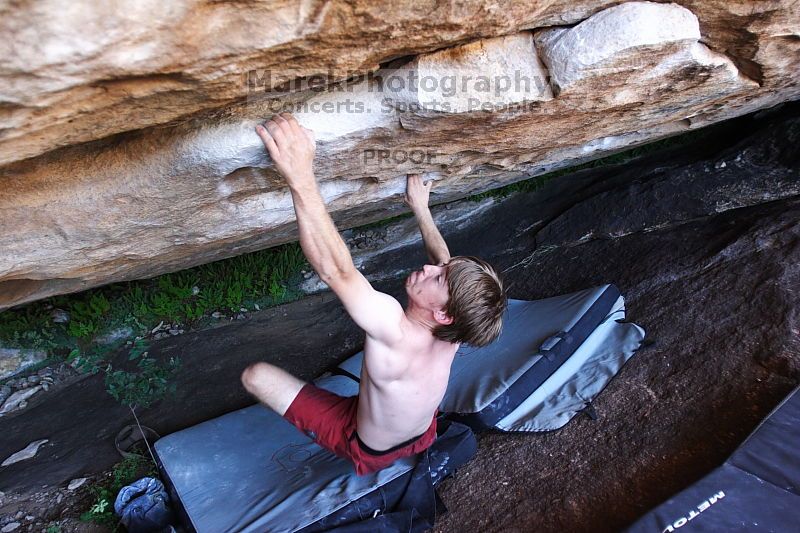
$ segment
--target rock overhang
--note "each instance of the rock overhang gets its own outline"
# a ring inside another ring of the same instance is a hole
[[[0,168],[5,187],[0,196],[5,233],[0,241],[7,254],[0,261],[0,308],[118,280],[147,277],[295,239],[292,202],[253,131],[255,124],[279,109],[294,110],[301,123],[315,131],[318,139],[317,174],[333,215],[345,227],[399,213],[404,173],[419,172],[437,180],[434,201],[449,200],[590,159],[800,95],[795,62],[781,56],[764,68],[774,76],[759,83],[738,70],[735,62],[701,40],[703,26],[688,5],[627,1],[563,28],[531,28],[427,52],[337,85],[285,94],[254,94],[220,113],[171,126],[146,129],[108,141],[79,145]],[[503,85],[516,76],[533,80],[527,87]],[[786,19],[773,14],[775,25],[785,29]],[[401,89],[390,81],[398,78],[406,82]],[[773,43],[771,32],[765,30],[765,43]],[[726,7],[714,4],[719,19]],[[429,78],[436,86],[418,83]]]

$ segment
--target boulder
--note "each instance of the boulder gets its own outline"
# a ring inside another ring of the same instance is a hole
[[[662,4],[651,2],[628,2],[609,8],[571,28],[556,28],[539,32],[537,38],[554,85],[559,91],[563,91],[589,77],[601,75],[610,72],[624,72],[639,67],[649,67],[648,63],[636,64],[643,59],[643,51],[659,53],[671,44],[692,46],[701,39],[698,19],[691,11],[676,4]]]
[[[50,150],[183,119],[201,112],[224,108],[257,91],[283,90],[292,81],[311,79],[323,84],[376,70],[380,62],[535,27],[576,23],[614,0],[571,2],[560,0],[542,5],[516,0],[499,5],[488,0],[465,3],[450,1],[423,5],[411,0],[375,2],[371,0],[290,0],[282,2],[228,3],[211,0],[140,1],[135,6],[116,0],[100,4],[87,0],[72,2],[67,10],[57,0],[45,0],[34,3],[0,5],[0,164],[34,156]]]
[[[40,447],[48,442],[48,439],[41,439],[36,441],[32,442],[23,449],[13,454],[4,460],[0,465],[0,466],[5,467],[21,461],[27,460],[35,457],[38,452]]]
[[[185,1],[132,9],[72,4],[68,14],[45,1],[34,7],[3,8],[0,33],[15,53],[0,54],[0,180],[0,223],[6,230],[0,236],[0,309],[57,294],[77,291],[111,282],[155,276],[297,239],[290,195],[252,128],[277,111],[291,111],[318,136],[316,172],[326,201],[341,230],[401,213],[405,173],[417,172],[437,181],[432,202],[446,202],[800,97],[800,50],[798,4],[785,0],[759,2],[683,1],[678,4],[630,2],[606,9],[608,2],[473,4],[440,3],[428,13],[417,4],[289,3],[256,6]],[[392,76],[432,78],[436,90],[393,90]],[[504,88],[509,75],[539,80],[548,66],[556,93],[545,83]],[[471,83],[483,75],[488,83]]]
[[[547,77],[547,73],[538,57],[531,32],[522,32],[492,39],[486,39],[428,54],[420,55],[401,67],[382,75],[382,86],[386,102],[401,111],[427,110],[448,113],[464,113],[474,111],[497,111],[517,103],[551,100],[553,96]]]
[[[23,371],[32,366],[42,362],[47,358],[47,353],[42,350],[35,350],[0,348],[0,379],[4,380],[13,376]]]

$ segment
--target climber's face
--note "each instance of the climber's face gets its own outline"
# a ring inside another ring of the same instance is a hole
[[[446,265],[424,265],[420,270],[414,271],[406,278],[405,286],[410,302],[417,306],[435,313],[446,308],[449,298],[449,287],[447,283],[447,270]]]

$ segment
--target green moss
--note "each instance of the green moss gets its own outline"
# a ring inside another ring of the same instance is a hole
[[[149,358],[139,359],[137,370],[129,372],[111,368],[108,358],[128,340],[147,334],[162,322],[181,325],[185,328],[201,327],[213,312],[238,313],[240,308],[267,307],[287,302],[299,297],[300,271],[307,263],[297,242],[150,279],[113,284],[76,294],[54,297],[0,313],[0,347],[44,350],[49,356],[49,364],[62,359],[74,363],[79,370],[94,373],[105,370],[107,388],[112,395],[123,403],[146,404],[149,397],[168,388],[166,381],[176,364],[162,368]],[[102,335],[119,328],[128,328],[130,334],[111,345],[101,345],[97,339]],[[51,315],[54,309],[61,309],[70,314],[68,323],[54,323]]]
[[[297,296],[298,292],[292,289],[293,283],[299,280],[299,273],[306,263],[299,245],[294,243],[245,255],[150,279],[113,284],[76,294],[54,297],[0,313],[0,341],[4,346],[53,350],[59,347],[71,350],[76,344],[84,346],[99,334],[120,326],[129,326],[139,333],[152,329],[161,321],[191,325],[215,311],[238,312],[240,307],[267,306],[283,303]],[[55,307],[69,313],[71,319],[65,324],[55,324],[50,315]]]

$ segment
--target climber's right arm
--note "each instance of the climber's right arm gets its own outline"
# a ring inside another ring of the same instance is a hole
[[[391,296],[376,291],[356,268],[349,250],[336,229],[323,201],[313,171],[313,161],[315,150],[313,132],[301,127],[292,115],[285,113],[267,122],[266,127],[257,126],[256,131],[264,143],[277,169],[286,180],[292,196],[298,224],[301,248],[314,269],[320,277],[337,295],[354,321],[372,337],[378,341],[392,342],[401,336],[400,325],[403,314],[401,305]]]

